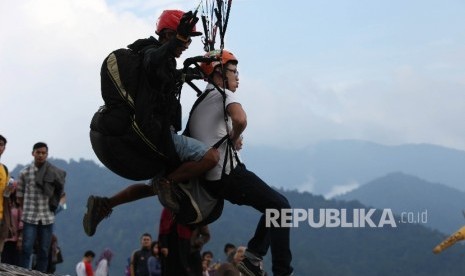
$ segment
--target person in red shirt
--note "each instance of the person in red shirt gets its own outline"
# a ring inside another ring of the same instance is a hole
[[[89,250],[87,251],[86,251],[83,258],[81,262],[79,262],[76,266],[76,275],[79,276],[94,276],[94,274],[92,266],[92,262],[95,256],[95,254],[93,251]]]

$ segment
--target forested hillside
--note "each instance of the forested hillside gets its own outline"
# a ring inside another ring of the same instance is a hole
[[[328,224],[318,227],[311,227],[306,221],[291,229],[291,237],[293,256],[293,264],[297,275],[429,275],[463,275],[465,271],[465,255],[463,246],[456,246],[437,256],[431,254],[431,249],[445,237],[443,234],[415,224],[402,224],[396,216],[395,226],[385,225],[379,228],[369,227],[332,227]],[[73,274],[75,265],[81,258],[84,250],[93,249],[98,255],[104,248],[109,247],[116,253],[111,266],[111,275],[122,275],[127,259],[133,250],[139,248],[139,237],[144,232],[149,232],[156,238],[158,231],[158,224],[161,208],[156,198],[151,198],[116,208],[111,216],[102,222],[95,236],[89,238],[83,232],[81,223],[87,197],[91,194],[111,195],[132,182],[117,177],[106,169],[86,160],[66,162],[62,160],[50,160],[68,172],[66,188],[69,209],[58,215],[55,229],[63,251],[65,262],[57,267],[57,272],[61,274]],[[258,212],[248,207],[226,204],[223,215],[218,221],[211,225],[212,239],[204,248],[215,252],[215,259],[223,259],[222,247],[227,241],[239,245],[245,245],[254,232],[256,223],[259,217]],[[292,191],[282,191],[287,197],[294,208],[312,209],[316,214],[330,210],[347,210],[347,220],[353,220],[352,214],[368,209],[357,201],[350,202],[331,200],[326,200],[320,196]],[[378,225],[383,210],[377,210],[371,218]],[[270,259],[266,258],[267,271],[270,271]],[[312,221],[317,221],[321,218],[316,215]],[[12,172],[17,175],[19,167]]]

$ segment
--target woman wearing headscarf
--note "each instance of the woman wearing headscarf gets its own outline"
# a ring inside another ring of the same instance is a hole
[[[111,260],[113,255],[112,251],[108,248],[106,248],[101,254],[96,263],[97,267],[95,271],[95,276],[108,276],[109,274],[109,268]]]

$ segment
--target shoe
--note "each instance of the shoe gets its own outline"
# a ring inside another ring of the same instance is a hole
[[[159,200],[162,205],[170,210],[175,213],[178,213],[180,208],[179,204],[175,198],[174,195],[175,194],[174,187],[175,183],[165,178],[160,178],[156,180],[155,180],[153,184],[156,187],[152,188],[157,191]]]
[[[253,264],[248,258],[244,258],[238,265],[238,270],[246,276],[263,276],[265,275],[265,271],[258,265]]]
[[[105,197],[91,196],[90,195],[88,199],[87,204],[87,211],[83,218],[83,225],[85,233],[89,236],[93,236],[95,234],[97,226],[102,220],[110,215],[112,211],[109,204],[109,199]]]

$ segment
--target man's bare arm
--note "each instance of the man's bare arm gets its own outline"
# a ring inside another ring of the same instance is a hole
[[[236,103],[232,103],[227,106],[227,111],[231,118],[232,122],[232,130],[230,134],[230,137],[234,143],[235,142],[238,141],[241,136],[242,133],[245,129],[247,125],[247,118],[246,114],[241,105],[242,104]]]

